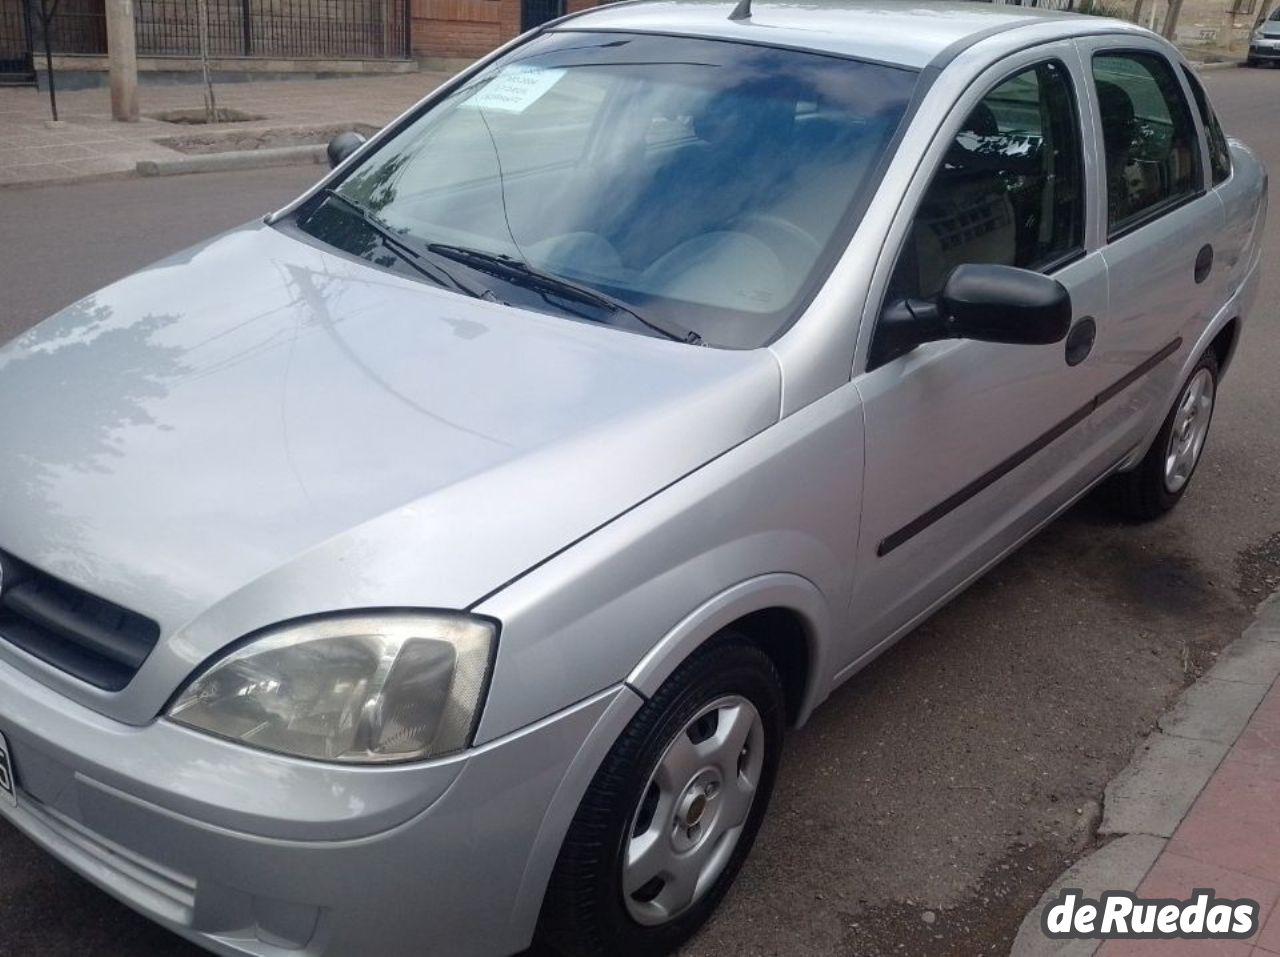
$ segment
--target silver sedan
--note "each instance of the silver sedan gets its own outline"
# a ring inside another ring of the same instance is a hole
[[[984,4],[651,0],[590,10],[521,37],[431,95],[367,143],[348,135],[332,143],[333,173],[289,207],[158,263],[71,306],[0,350],[0,815],[93,882],[178,933],[221,955],[492,957],[540,942],[567,957],[664,954],[689,939],[722,899],[752,846],[773,789],[785,732],[906,632],[1095,486],[1131,519],[1155,519],[1179,502],[1205,450],[1215,399],[1256,292],[1267,177],[1253,153],[1225,136],[1198,80],[1171,45],[1127,23]]]

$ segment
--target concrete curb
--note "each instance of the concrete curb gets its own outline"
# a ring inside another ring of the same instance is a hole
[[[1010,952],[1011,957],[1091,957],[1102,943],[1095,940],[1051,940],[1042,934],[1040,920],[1045,907],[1066,888],[1077,888],[1093,899],[1106,890],[1136,891],[1167,843],[1280,674],[1280,595],[1279,591],[1259,605],[1252,625],[1223,651],[1217,664],[1182,695],[1138,750],[1128,766],[1107,785],[1099,835],[1116,839],[1083,858],[1058,877],[1023,920]]]
[[[326,147],[322,145],[306,145],[181,156],[174,159],[138,161],[135,168],[138,175],[150,177],[224,171],[245,170],[291,165],[320,164],[327,162]]]
[[[1225,60],[1227,61],[1204,62],[1193,62],[1192,65],[1197,72],[1204,72],[1224,69],[1241,68],[1245,65],[1243,60]]]

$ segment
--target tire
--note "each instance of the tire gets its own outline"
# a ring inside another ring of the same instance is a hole
[[[537,933],[540,944],[563,957],[654,957],[674,951],[703,925],[728,890],[750,850],[768,805],[778,766],[786,723],[782,681],[770,657],[743,636],[725,632],[687,660],[638,712],[609,753],[586,792],[564,842],[545,896]],[[695,881],[643,877],[656,866],[638,847],[664,851],[666,861],[707,861]],[[725,769],[703,766],[685,786],[673,783],[700,764],[703,752],[720,754]],[[698,888],[690,904],[672,905],[689,886]],[[624,855],[629,853],[640,861],[624,874]],[[689,853],[674,858],[669,850],[678,842]],[[740,735],[747,744],[733,757]],[[742,825],[733,828],[730,822],[745,814]],[[752,783],[749,800],[742,795]]]
[[[1216,401],[1219,367],[1216,355],[1210,350],[1202,356],[1186,380],[1145,457],[1134,470],[1113,476],[1104,487],[1113,509],[1123,517],[1138,522],[1154,520],[1171,510],[1180,500],[1187,488],[1202,455]],[[1181,429],[1187,421],[1182,416],[1191,398],[1192,388],[1207,381],[1209,388],[1207,403],[1199,402],[1192,428],[1198,430],[1194,448],[1176,476],[1171,476],[1168,464],[1171,454],[1184,443],[1180,436],[1178,446],[1171,445],[1175,428]]]

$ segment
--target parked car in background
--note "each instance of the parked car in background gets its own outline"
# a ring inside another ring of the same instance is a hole
[[[1246,62],[1250,66],[1257,66],[1263,63],[1273,63],[1280,60],[1280,8],[1274,9],[1252,34]]]
[[[0,814],[93,883],[214,953],[465,957],[510,954],[537,940],[564,956],[665,954],[691,937],[731,886],[765,816],[785,738],[840,684],[1087,492],[1103,484],[1125,515],[1151,520],[1180,501],[1204,450],[1215,400],[1257,288],[1267,176],[1247,146],[1226,140],[1200,83],[1171,44],[1130,24],[1000,5],[834,1],[817,6],[657,0],[600,8],[528,34],[448,83],[367,143],[335,143],[337,170],[287,208],[163,261],[77,303],[1,349],[0,354]]]

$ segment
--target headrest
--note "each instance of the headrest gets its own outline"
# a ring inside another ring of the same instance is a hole
[[[790,137],[794,120],[796,101],[749,86],[723,91],[712,96],[693,120],[694,131],[699,138],[711,145],[742,145],[759,140],[773,140]]]
[[[1126,90],[1118,84],[1106,81],[1098,81],[1096,86],[1102,120],[1104,143],[1112,149],[1127,148],[1132,144],[1136,112],[1132,99]]]

